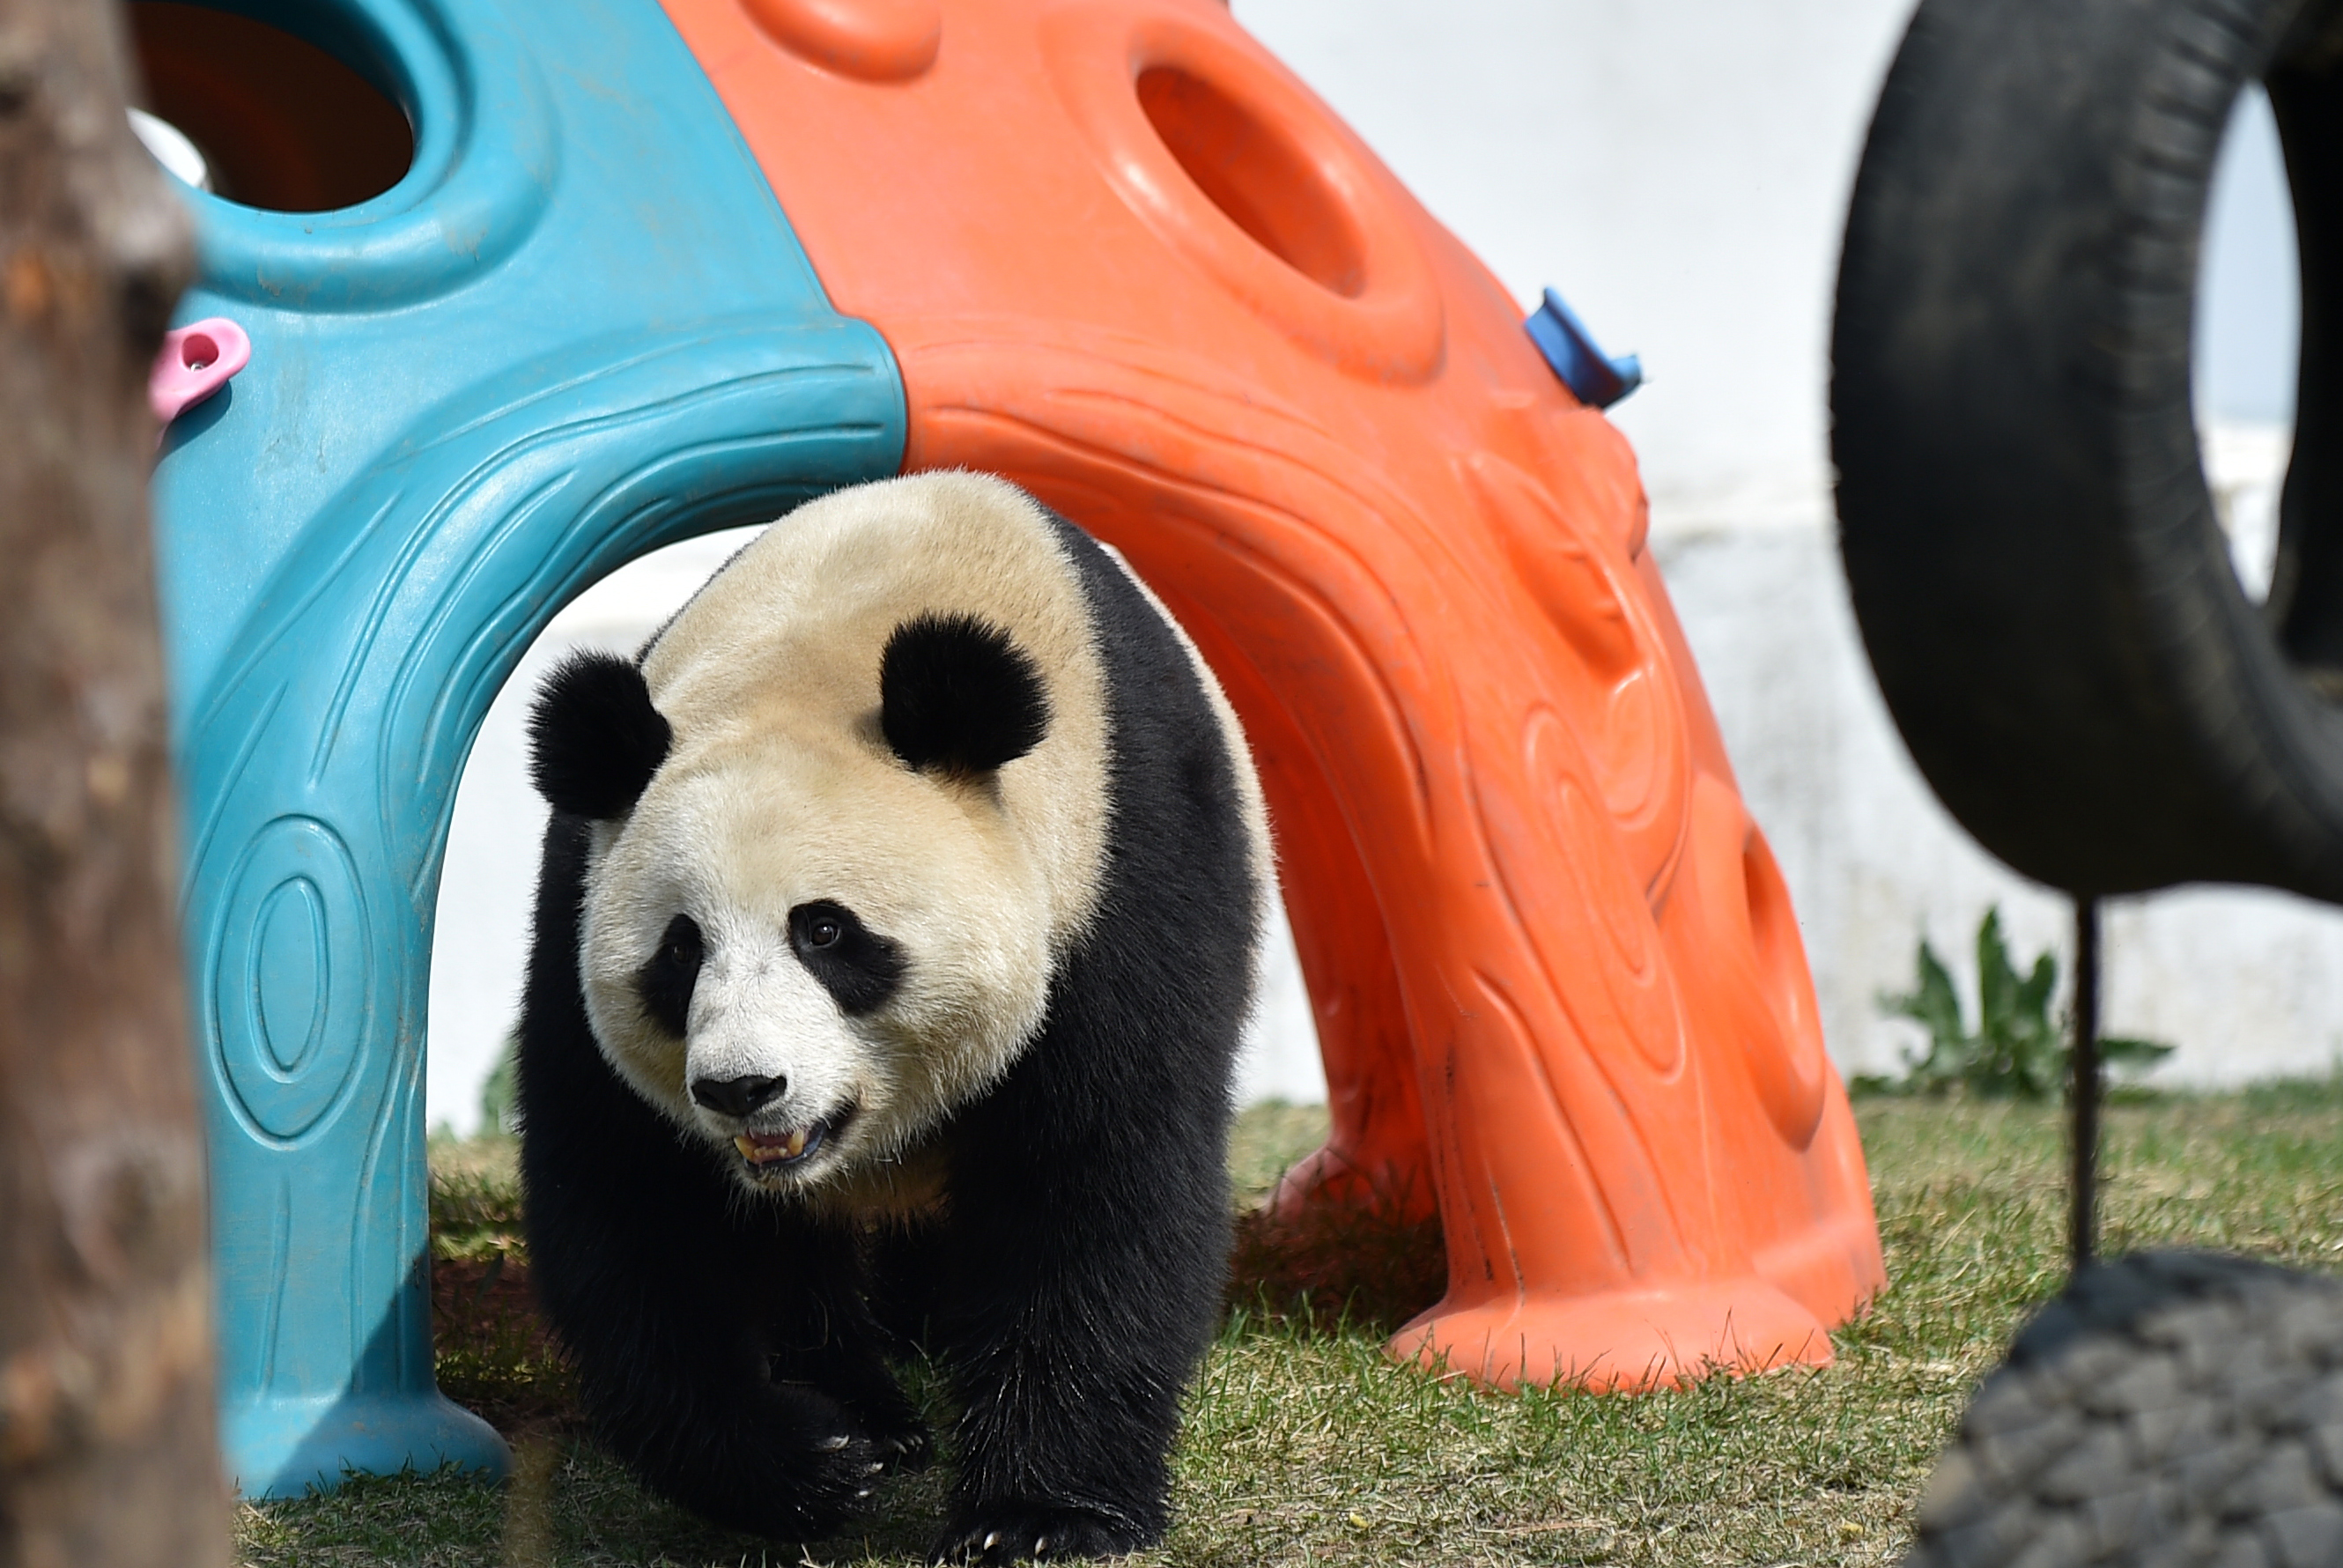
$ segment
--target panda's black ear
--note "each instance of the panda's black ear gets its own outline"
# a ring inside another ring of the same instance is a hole
[[[608,652],[588,651],[570,656],[547,678],[540,689],[530,717],[531,769],[535,787],[557,812],[613,821],[630,811],[669,752],[672,735],[668,720],[654,707],[640,669],[629,659]]]
[[[1040,673],[1032,659],[1015,645],[1006,631],[971,616],[927,613],[904,621],[890,635],[880,658],[881,730],[894,753],[912,769],[964,776],[985,773],[1033,749],[1047,731],[1051,713]]]

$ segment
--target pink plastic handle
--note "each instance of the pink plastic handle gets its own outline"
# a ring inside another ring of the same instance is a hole
[[[249,362],[251,340],[240,327],[226,317],[210,317],[168,332],[150,372],[149,402],[157,420],[166,427],[188,407],[211,397]]]

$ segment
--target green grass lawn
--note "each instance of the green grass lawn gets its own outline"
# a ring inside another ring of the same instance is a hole
[[[1271,1246],[1241,1251],[1252,1272],[1191,1401],[1176,1464],[1175,1527],[1146,1563],[1875,1563],[1901,1556],[1913,1499],[1962,1404],[2020,1321],[2064,1282],[2064,1147],[2055,1110],[1953,1100],[1868,1099],[1858,1102],[1892,1282],[1866,1317],[1837,1333],[1835,1365],[1638,1398],[1486,1394],[1385,1362],[1381,1332],[1423,1270],[1424,1236],[1383,1239],[1352,1322],[1324,1300],[1298,1304]],[[329,1495],[241,1509],[236,1548],[244,1563],[786,1564],[915,1562],[940,1513],[941,1473],[896,1482],[869,1532],[799,1552],[712,1530],[644,1493],[576,1433],[566,1372],[528,1317],[513,1247],[509,1150],[490,1143],[434,1148],[434,1207],[443,1385],[494,1419],[516,1440],[517,1476],[503,1487],[449,1474],[357,1481]],[[2215,1097],[2136,1097],[2107,1112],[2105,1203],[2109,1250],[2170,1244],[2213,1246],[2328,1270],[2343,1253],[2343,1085],[2318,1082]],[[1241,1196],[1257,1196],[1322,1132],[1322,1112],[1262,1107],[1242,1123],[1233,1171]]]

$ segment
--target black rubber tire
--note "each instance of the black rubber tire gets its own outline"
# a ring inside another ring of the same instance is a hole
[[[1953,813],[1989,849],[2028,876],[2084,894],[2135,891],[2189,880],[2252,881],[2343,902],[2343,715],[2328,699],[2343,695],[2343,30],[2328,0],[1925,0],[1886,81],[1856,182],[1840,274],[1832,393],[1844,558],[1861,628],[1887,703],[1918,765]],[[2190,405],[2190,334],[2203,212],[2221,136],[2239,90],[2258,76],[2270,88],[2295,196],[2304,280],[2297,452],[2283,501],[2279,564],[2268,607],[2249,603],[2231,570],[2199,463]]]
[[[1985,1382],[1925,1493],[1908,1568],[2076,1568],[2089,1563],[2137,1568],[2328,1568],[2343,1561],[2343,1283],[2237,1258],[2176,1251],[2141,1254],[2090,1269],[2017,1336],[2007,1362]]]

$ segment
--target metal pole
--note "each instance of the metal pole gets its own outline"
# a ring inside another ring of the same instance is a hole
[[[2096,898],[2078,896],[2075,899],[2076,960],[2069,1099],[2072,1166],[2070,1232],[2073,1269],[2077,1275],[2093,1261],[2096,1249],[2097,1164],[2102,1087],[2098,1022],[2100,953],[2098,911]]]

